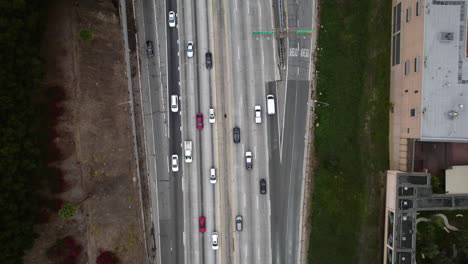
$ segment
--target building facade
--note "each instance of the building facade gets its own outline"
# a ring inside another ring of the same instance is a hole
[[[468,106],[468,47],[466,42],[467,28],[467,0],[453,1],[419,0],[392,0],[392,19],[391,89],[390,98],[393,107],[390,114],[390,169],[395,170],[407,171],[410,165],[411,145],[414,140],[449,142],[468,142],[468,114],[465,110]]]

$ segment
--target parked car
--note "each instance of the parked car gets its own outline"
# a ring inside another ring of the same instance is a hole
[[[243,219],[241,215],[238,215],[235,220],[236,224],[236,230],[239,232],[243,230]]]
[[[176,26],[176,13],[173,11],[169,11],[168,16],[168,21],[169,27],[173,28],[174,27]]]
[[[147,55],[148,57],[152,57],[154,55],[153,50],[153,45],[152,41],[146,41],[146,49]]]
[[[210,182],[211,184],[215,184],[217,181],[216,170],[213,166],[211,169],[210,167]]]
[[[207,69],[212,69],[213,62],[212,61],[212,54],[211,52],[207,52],[205,58],[206,58],[206,62],[205,64]]]
[[[267,192],[267,183],[265,179],[261,179],[260,182],[260,193],[262,194],[266,194]]]
[[[212,235],[212,249],[214,250],[218,250],[219,248],[218,234],[217,232],[213,232]]]
[[[234,143],[239,143],[240,141],[240,129],[239,127],[235,127],[234,129],[233,127],[233,139]]]
[[[215,112],[214,108],[210,108],[209,111],[209,123],[215,123]]]
[[[253,165],[253,163],[252,152],[248,151],[246,152],[245,153],[245,163],[246,169],[252,169]]]
[[[187,45],[187,56],[190,58],[194,56],[194,43],[191,41],[189,41]]]
[[[199,113],[196,116],[196,126],[198,130],[202,130],[203,128],[203,114]]]
[[[199,217],[199,232],[203,233],[206,232],[206,218],[204,216],[200,216],[202,217]]]
[[[178,155],[175,154],[171,156],[171,164],[172,164],[171,166],[172,172],[178,172],[179,170],[179,168]]]

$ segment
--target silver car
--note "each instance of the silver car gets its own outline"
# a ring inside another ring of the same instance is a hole
[[[240,232],[243,230],[243,217],[240,215],[238,215],[235,220],[237,221],[235,221],[236,223],[236,229],[239,233]]]
[[[178,155],[175,154],[171,156],[171,166],[172,172],[178,172],[179,170],[179,168]]]
[[[194,43],[191,41],[189,41],[187,45],[187,56],[190,58],[194,56]]]

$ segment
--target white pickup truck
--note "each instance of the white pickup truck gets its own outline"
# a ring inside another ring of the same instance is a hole
[[[192,141],[184,141],[185,158],[185,162],[190,163],[192,162]]]

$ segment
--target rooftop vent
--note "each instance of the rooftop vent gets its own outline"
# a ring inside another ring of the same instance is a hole
[[[453,119],[458,116],[458,112],[452,110],[452,112],[451,110],[448,114],[450,119]]]
[[[454,35],[454,33],[452,32],[441,32],[440,35],[441,41],[444,42],[449,42],[453,41]]]

